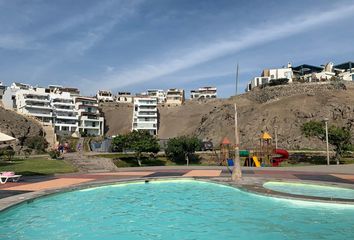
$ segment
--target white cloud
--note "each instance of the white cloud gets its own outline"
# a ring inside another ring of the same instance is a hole
[[[272,23],[267,25],[263,25],[250,29],[246,30],[241,33],[226,40],[222,39],[217,40],[204,46],[200,45],[199,48],[184,55],[171,60],[168,59],[160,63],[145,65],[129,70],[107,74],[101,82],[99,86],[92,85],[93,88],[101,87],[108,88],[120,88],[136,84],[143,82],[176,72],[183,69],[189,68],[202,63],[243,50],[250,47],[272,41],[291,36],[299,33],[308,31],[315,27],[321,27],[325,24],[349,17],[354,13],[354,4],[340,7],[330,10],[296,17],[290,20],[286,20],[282,23]]]

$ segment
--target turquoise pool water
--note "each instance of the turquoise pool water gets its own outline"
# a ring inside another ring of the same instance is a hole
[[[297,201],[273,198],[247,193],[231,187],[211,183],[183,180],[185,181],[170,181],[114,185],[65,193],[38,199],[30,203],[20,205],[0,213],[0,239],[86,239],[121,239],[126,240],[169,239],[173,240],[250,239],[354,239],[354,206]]]
[[[316,185],[312,184],[295,183],[287,182],[266,182],[263,186],[268,189],[281,192],[298,195],[304,195],[317,197],[336,198],[347,199],[354,200],[354,190],[350,189],[336,187]]]

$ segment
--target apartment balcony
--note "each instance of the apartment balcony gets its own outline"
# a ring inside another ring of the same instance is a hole
[[[78,127],[78,123],[77,122],[75,123],[71,123],[59,122],[55,121],[54,124],[55,126],[68,127]]]
[[[100,117],[100,113],[98,111],[96,112],[80,111],[80,114],[81,116],[90,117],[93,119],[94,118],[98,118]]]
[[[77,111],[75,109],[61,108],[54,108],[53,110],[54,112],[59,114],[60,115],[68,115],[77,114]]]
[[[39,105],[31,104],[27,104],[26,103],[25,108],[40,109],[46,109],[51,110],[52,108],[51,106],[47,105]]]
[[[92,107],[98,108],[98,103],[77,103],[79,106],[79,108]]]
[[[157,129],[157,124],[155,123],[133,123],[133,128],[134,130],[141,129]]]
[[[138,107],[145,106],[155,106],[157,105],[157,101],[139,101],[134,104],[140,106]]]
[[[32,112],[28,112],[27,114],[32,116],[39,117],[45,117],[52,118],[53,116],[51,112],[49,113]]]
[[[55,115],[55,118],[58,119],[64,119],[73,120],[77,120],[80,118],[78,116],[74,116],[64,115]]]
[[[136,115],[138,117],[157,117],[157,112],[137,112]]]
[[[100,130],[100,125],[99,124],[94,126],[92,125],[83,125],[79,126],[80,128],[87,129],[93,129]]]
[[[46,98],[31,98],[25,97],[25,101],[28,102],[34,102],[49,103],[50,101],[50,100]]]
[[[148,119],[148,120],[143,118],[139,118],[135,120],[134,119],[134,123],[139,123],[137,124],[142,123],[149,123],[147,124],[153,123],[157,123],[158,119],[157,121],[157,118]]]
[[[59,107],[64,106],[66,106],[74,108],[75,106],[75,104],[71,102],[53,102],[53,106],[61,108]]]

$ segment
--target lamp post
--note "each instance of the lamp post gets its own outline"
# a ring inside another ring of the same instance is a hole
[[[278,145],[277,132],[277,128],[279,127],[275,126],[274,125],[275,133],[275,149],[278,149]]]
[[[324,119],[325,124],[326,138],[326,144],[327,160],[327,165],[330,165],[329,151],[329,147],[328,132],[328,123],[329,119],[327,118]]]

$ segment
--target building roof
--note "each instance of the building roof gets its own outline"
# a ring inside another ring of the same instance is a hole
[[[261,135],[261,137],[263,140],[267,140],[272,139],[272,138],[269,133],[265,132]]]
[[[342,69],[346,70],[349,69],[354,68],[354,62],[348,61],[349,62],[342,63],[334,66],[334,68],[338,69]]]
[[[227,137],[226,137],[222,140],[221,145],[230,145],[231,143]]]
[[[325,67],[311,65],[305,64],[301,64],[303,65],[300,65],[296,67],[292,67],[292,69],[293,71],[304,72],[304,73],[309,72],[321,72],[324,68]]]

